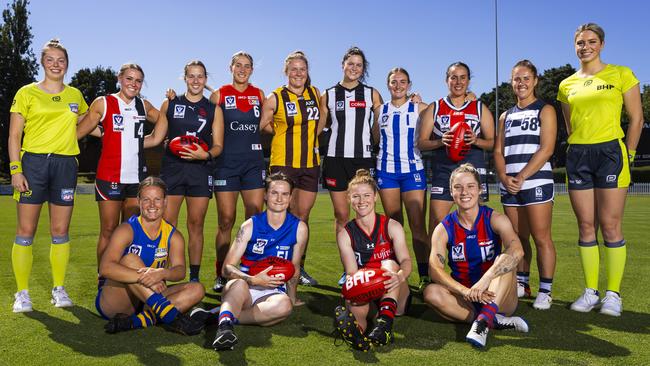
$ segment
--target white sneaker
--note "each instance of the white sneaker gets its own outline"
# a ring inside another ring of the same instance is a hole
[[[533,308],[537,309],[538,310],[546,310],[550,309],[552,302],[552,298],[550,294],[551,293],[538,292],[538,294],[533,304]]]
[[[517,294],[518,298],[530,297],[531,295],[530,287],[526,286],[525,284],[521,282],[517,282]]]
[[[622,301],[619,295],[612,291],[607,291],[605,297],[600,301],[601,306],[600,313],[603,314],[617,317],[621,315],[622,309]]]
[[[579,312],[588,312],[592,310],[592,309],[599,304],[599,296],[598,291],[590,288],[586,288],[583,293],[576,301],[571,304],[571,310]]]
[[[516,331],[526,333],[529,331],[529,327],[526,321],[521,317],[515,316],[509,317],[496,313],[494,320],[494,329],[501,330],[509,329],[513,329]]]
[[[27,289],[15,293],[15,300],[13,306],[13,313],[29,312],[33,311],[32,302]]]
[[[489,330],[488,323],[484,320],[476,320],[472,323],[472,327],[466,336],[466,341],[476,347],[480,348],[485,347]]]
[[[73,303],[68,294],[63,286],[59,286],[52,289],[52,297],[51,302],[54,306],[59,308],[64,307],[72,307]]]

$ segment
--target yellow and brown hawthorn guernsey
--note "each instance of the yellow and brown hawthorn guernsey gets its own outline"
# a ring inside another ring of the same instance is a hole
[[[270,166],[284,166],[296,168],[309,168],[316,167],[320,164],[318,151],[317,126],[320,115],[319,106],[319,101],[314,86],[306,87],[301,95],[296,95],[283,86],[273,91],[277,101],[277,105],[273,120],[274,134],[271,146]]]

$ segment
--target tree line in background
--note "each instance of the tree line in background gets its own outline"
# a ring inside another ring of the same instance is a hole
[[[29,0],[15,0],[2,11],[3,23],[0,27],[0,88],[0,175],[8,177],[8,154],[7,150],[9,126],[9,111],[14,95],[20,87],[34,81],[39,65],[31,47],[33,36],[28,22],[29,12],[27,8]],[[559,83],[576,71],[570,64],[566,65],[546,70],[540,75],[536,93],[537,97],[555,106],[558,119],[558,133],[555,153],[553,159],[553,167],[564,167],[567,133],[563,117],[556,99]],[[117,76],[115,70],[98,66],[93,69],[85,68],[78,71],[72,76],[70,84],[81,91],[89,105],[96,97],[117,92]],[[80,172],[94,172],[101,149],[101,141],[93,136],[80,140],[81,155],[79,156]],[[498,86],[499,106],[499,114],[513,106],[516,102],[510,83],[504,82]],[[650,121],[650,85],[642,85],[642,102],[646,126]],[[496,119],[496,95],[494,87],[490,92],[481,94],[480,99],[489,107]],[[642,137],[638,151],[647,146],[650,154],[650,133],[645,132]],[[622,113],[622,123],[625,130],[627,122],[627,115]]]

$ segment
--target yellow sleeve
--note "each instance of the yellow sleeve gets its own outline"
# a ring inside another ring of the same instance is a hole
[[[568,79],[564,79],[560,84],[558,89],[558,93],[556,99],[561,102],[566,104],[570,104],[569,103],[565,88],[565,81]]]
[[[86,113],[89,107],[85,100],[84,96],[83,95],[79,90],[75,88],[77,91],[79,95],[79,100],[80,100],[79,104],[79,108],[78,115],[82,115],[82,114]]]
[[[10,112],[17,113],[21,114],[26,119],[29,108],[29,100],[26,85],[17,91],[15,95],[11,105]]]
[[[623,94],[639,83],[639,81],[634,74],[630,68],[623,66],[619,66],[619,70],[621,78],[621,90]]]

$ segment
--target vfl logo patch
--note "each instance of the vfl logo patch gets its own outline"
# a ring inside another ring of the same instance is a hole
[[[457,262],[462,261],[466,261],[466,259],[464,251],[464,242],[463,244],[462,242],[457,245],[455,245],[451,247],[452,261]]]
[[[297,107],[295,102],[286,102],[285,105],[287,116],[293,116],[297,115]]]
[[[77,112],[78,114],[78,103],[69,103],[69,107],[71,111],[72,112],[76,114]]]
[[[450,116],[448,115],[443,115],[439,117],[440,128],[443,129],[449,129],[450,125]]]
[[[413,176],[415,182],[420,183],[422,181],[421,178],[420,174],[418,173],[414,173]]]
[[[253,253],[259,254],[263,254],[264,253],[264,249],[268,242],[266,239],[257,239],[257,242],[254,244],[252,249]]]
[[[344,101],[336,101],[335,108],[336,111],[344,111],[345,107]]]
[[[382,114],[381,125],[379,126],[383,127],[386,126],[389,118],[389,116],[384,114],[383,116]]]
[[[113,131],[118,132],[124,131],[124,118],[122,115],[118,114],[114,114],[112,118],[113,122]]]
[[[543,197],[543,192],[542,187],[536,187],[535,190],[535,196],[536,200],[541,200]]]
[[[176,105],[174,109],[173,119],[174,118],[183,118],[185,117],[185,113],[186,107],[185,105]]]
[[[61,199],[66,202],[70,202],[73,201],[74,195],[74,188],[65,188],[61,189]]]
[[[224,98],[225,104],[225,109],[236,109],[236,100],[235,96],[227,96]]]
[[[131,253],[140,256],[140,255],[142,251],[142,246],[133,244],[129,247],[128,252],[129,253]]]

